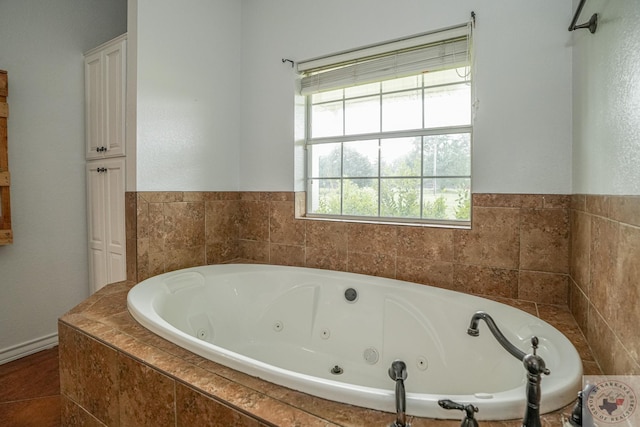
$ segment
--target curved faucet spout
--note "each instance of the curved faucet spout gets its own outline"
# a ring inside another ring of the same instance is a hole
[[[517,359],[522,361],[526,354],[526,353],[518,348],[506,339],[490,315],[483,311],[477,311],[472,317],[467,333],[472,336],[476,337],[479,336],[479,330],[478,328],[480,320],[484,320],[489,328],[490,331],[503,348]]]
[[[395,360],[392,364],[388,371],[389,377],[396,382],[395,393],[396,412],[397,414],[396,421],[388,427],[411,427],[406,421],[406,395],[404,382],[407,378],[407,373],[406,364],[400,360]]]

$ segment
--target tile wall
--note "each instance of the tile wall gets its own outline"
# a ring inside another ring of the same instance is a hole
[[[469,230],[294,219],[295,194],[290,192],[140,192],[127,194],[128,279],[141,280],[157,274],[185,267],[242,260],[251,262],[312,267],[360,273],[412,281],[475,294],[519,299],[549,304],[567,305],[569,280],[569,212],[571,195],[473,194],[473,228]]]
[[[295,194],[291,192],[127,192],[128,279],[138,280],[183,267],[240,260],[252,262],[313,267],[362,273],[406,280],[492,297],[505,297],[547,304],[569,305],[603,371],[608,374],[640,373],[640,336],[636,329],[640,322],[640,196],[473,194],[473,228],[468,230],[321,221],[294,219]]]
[[[612,375],[640,374],[640,334],[637,329],[640,322],[640,196],[573,195],[571,204],[570,217],[571,224],[570,273],[570,308],[592,349],[595,358],[599,363],[604,373]]]

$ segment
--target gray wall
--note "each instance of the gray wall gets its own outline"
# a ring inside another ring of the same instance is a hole
[[[636,0],[593,0],[586,3],[581,15],[580,23],[587,21],[594,12],[599,14],[599,23],[596,33],[591,35],[587,30],[576,31],[573,42],[573,192],[580,194],[640,195],[640,63],[640,32],[636,26],[640,17],[640,3]]]
[[[572,16],[571,2],[566,0],[447,0],[322,0],[243,0],[242,84],[240,162],[240,191],[289,191],[294,189],[294,158],[291,148],[294,131],[294,69],[281,62],[281,57],[299,61],[460,24],[468,21],[472,9],[478,15],[474,40],[476,55],[475,84],[477,108],[473,125],[473,192],[498,193],[568,194],[571,190],[571,34],[566,30]]]
[[[11,196],[14,244],[0,247],[0,363],[16,353],[55,339],[58,317],[89,295],[88,282],[84,142],[84,89],[83,52],[126,32],[127,0],[0,0],[0,69],[8,70],[10,115],[8,125],[9,147],[9,162],[12,179]]]

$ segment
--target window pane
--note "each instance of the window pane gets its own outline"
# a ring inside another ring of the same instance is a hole
[[[379,132],[380,131],[380,97],[369,97],[345,101],[345,135]]]
[[[343,106],[342,101],[338,102],[334,102],[316,105],[313,105],[311,109],[311,133],[313,138],[343,135]]]
[[[383,118],[382,127],[382,131],[390,131],[414,129],[418,129],[422,127],[422,103],[420,90],[415,90],[387,95],[383,95],[382,100]]]
[[[466,84],[455,85],[425,89],[424,110],[425,128],[452,126],[461,125],[469,125],[471,116],[470,93],[470,86]]]
[[[339,215],[341,212],[341,183],[339,179],[313,179],[311,182],[311,193],[312,197],[311,210],[314,213],[318,213],[330,215]]]
[[[470,133],[464,133],[462,134],[451,134],[427,136],[423,136],[424,144],[424,155],[423,168],[425,176],[470,176],[471,160]]]
[[[381,216],[388,217],[420,218],[420,189],[421,181],[419,178],[415,179],[403,178],[401,179],[381,179],[380,204]]]
[[[417,75],[418,76],[413,76],[400,78],[386,81],[382,82],[382,91],[383,93],[403,90],[416,88],[420,87],[421,83],[421,76]]]
[[[381,140],[381,146],[380,150],[381,158],[381,176],[420,176],[420,171],[421,161],[420,157],[421,145],[421,137],[408,137],[406,138],[394,138]]]
[[[461,68],[424,73],[423,77],[424,81],[424,86],[427,87],[460,82],[469,81],[470,79],[470,69],[467,67],[459,67]]]
[[[343,175],[346,177],[374,177],[378,176],[378,157],[379,151],[378,144],[378,140],[368,140],[364,141],[344,142],[343,161]]]
[[[379,94],[380,90],[380,85],[379,81],[374,83],[361,85],[343,89],[345,93],[345,98],[351,98],[375,94]]]
[[[378,181],[374,179],[345,179],[343,184],[344,188],[343,214],[347,215],[364,216],[378,216]]]
[[[324,102],[339,100],[343,99],[343,89],[335,90],[317,93],[312,95],[312,104],[316,104]]]
[[[341,177],[341,160],[342,156],[340,143],[330,143],[328,144],[318,144],[309,146],[308,155],[309,153],[309,177]]]
[[[438,187],[439,182],[435,179],[425,179],[423,182],[423,218],[432,219],[451,219],[450,211],[452,209],[448,206],[451,201],[446,193],[443,193]]]
[[[445,178],[443,179],[423,179],[423,218],[432,219],[461,220],[470,220],[470,178]]]
[[[470,178],[461,178],[456,180],[449,179],[448,185],[456,194],[456,198],[454,208],[454,219],[470,221],[471,217],[471,182]]]

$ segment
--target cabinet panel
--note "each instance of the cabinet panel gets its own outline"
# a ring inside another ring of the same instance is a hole
[[[121,36],[90,51],[85,54],[85,80],[86,136],[86,156],[88,160],[101,158],[123,156],[125,152],[126,59],[126,36]]]
[[[104,69],[105,73],[103,77],[104,83],[104,122],[103,126],[104,132],[104,146],[108,149],[104,152],[107,157],[124,155],[125,137],[125,104],[126,82],[126,44],[124,39],[116,45],[105,50],[104,55],[105,64]]]
[[[125,225],[125,209],[124,204],[125,200],[124,163],[124,159],[118,159],[106,163],[106,178],[105,199],[107,202],[106,210],[108,217],[106,224],[107,248],[107,259],[108,283],[124,280],[126,279],[126,261],[125,252],[126,248]]]
[[[98,151],[98,147],[103,147],[102,128],[103,124],[102,103],[102,54],[99,52],[85,58],[85,109],[87,158],[103,157]]]
[[[106,221],[105,208],[105,186],[103,182],[104,178],[98,170],[103,167],[102,163],[89,163],[87,170],[87,195],[89,215],[88,217],[89,235],[89,242],[90,246],[98,250],[105,250],[105,230],[104,225]]]

